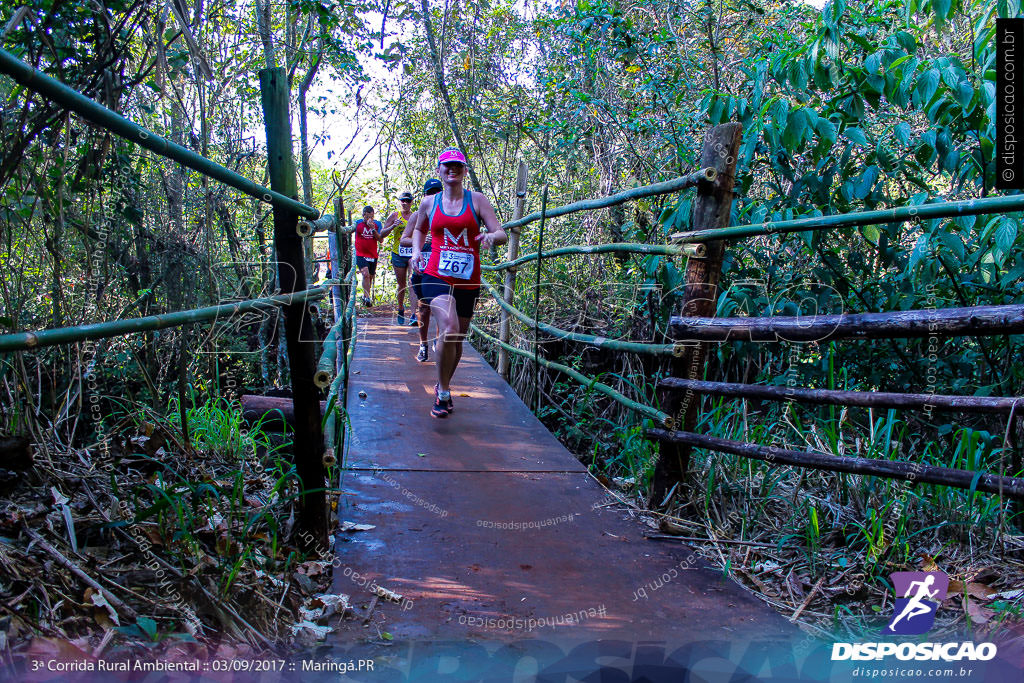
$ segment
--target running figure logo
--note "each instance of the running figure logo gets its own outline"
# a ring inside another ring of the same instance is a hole
[[[885,629],[886,634],[915,635],[923,634],[933,626],[935,614],[940,601],[946,597],[949,581],[948,577],[943,571],[931,571],[927,572],[895,572],[890,575],[897,596],[903,596],[895,599],[893,618]]]

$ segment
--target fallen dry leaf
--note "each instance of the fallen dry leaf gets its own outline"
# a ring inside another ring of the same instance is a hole
[[[107,600],[105,596],[91,588],[86,588],[85,597],[86,601],[90,601],[96,607],[101,608],[106,611],[110,621],[115,625],[120,626],[119,618],[116,611]],[[102,611],[96,617],[97,622],[105,628],[109,628],[109,626],[102,617]]]
[[[289,627],[298,642],[307,646],[312,646],[323,639],[335,629],[329,626],[321,626],[309,621],[302,621]]]
[[[348,521],[341,522],[339,529],[342,531],[365,531],[374,529],[376,525],[364,524],[359,524]]]
[[[297,566],[296,570],[301,573],[311,577],[324,573],[324,572],[331,562],[320,560],[312,560],[301,563]]]
[[[314,597],[314,600],[322,604],[324,609],[323,616],[325,618],[335,614],[343,614],[350,609],[349,596],[346,594],[320,594]]]
[[[59,638],[51,638],[37,637],[32,639],[26,654],[27,661],[56,661],[61,662],[95,660],[92,656],[70,642]],[[38,681],[54,680],[61,681],[67,680],[68,672],[46,672],[45,667],[33,673],[33,680]]]
[[[990,620],[994,613],[993,611],[981,605],[977,602],[965,598],[965,611],[970,617],[972,622],[976,624],[984,624]]]
[[[380,597],[393,602],[400,602],[403,600],[403,596],[395,592],[381,586],[377,586],[376,593]]]
[[[987,600],[996,594],[995,590],[984,584],[973,582],[969,582],[965,585],[962,581],[956,580],[950,580],[947,594],[951,595],[956,594],[962,594],[965,592],[970,596],[980,600]]]

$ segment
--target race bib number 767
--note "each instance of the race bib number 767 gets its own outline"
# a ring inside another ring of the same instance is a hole
[[[475,260],[473,253],[462,252],[446,250],[442,249],[439,257],[438,270],[439,274],[460,279],[467,280],[471,278],[473,273]]]

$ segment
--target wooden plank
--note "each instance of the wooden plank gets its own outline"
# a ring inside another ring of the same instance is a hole
[[[1015,410],[1024,414],[1024,397],[994,397],[851,391],[704,381],[670,377],[660,381],[658,386],[675,391],[690,390],[701,393],[758,400],[783,401],[793,401],[817,404],[921,410],[937,410],[970,413],[988,413],[1009,414]]]
[[[788,341],[803,342],[852,339],[917,338],[933,335],[942,337],[1024,333],[1024,305],[992,305],[940,309],[828,315],[715,318],[710,316],[692,318],[672,317],[670,323],[671,334],[678,341],[747,341],[770,342]]]
[[[647,429],[645,435],[665,443],[675,443],[717,451],[766,462],[828,471],[877,476],[885,478],[905,480],[916,483],[931,483],[1000,494],[1006,497],[1024,501],[1024,479],[987,473],[982,471],[977,472],[940,467],[921,463],[873,459],[799,451],[730,440],[688,432],[657,429]]]

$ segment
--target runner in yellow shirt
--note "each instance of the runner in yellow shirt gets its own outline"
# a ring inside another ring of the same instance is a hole
[[[385,221],[381,234],[381,238],[387,238],[391,248],[391,261],[397,281],[397,305],[398,309],[397,320],[398,325],[416,325],[416,318],[415,314],[417,303],[415,295],[408,285],[408,272],[409,258],[412,252],[412,247],[405,247],[400,244],[402,234],[412,214],[412,194],[407,190],[398,195],[402,210],[393,212]],[[409,290],[410,308],[413,312],[411,319],[407,322],[405,316],[405,293]]]

